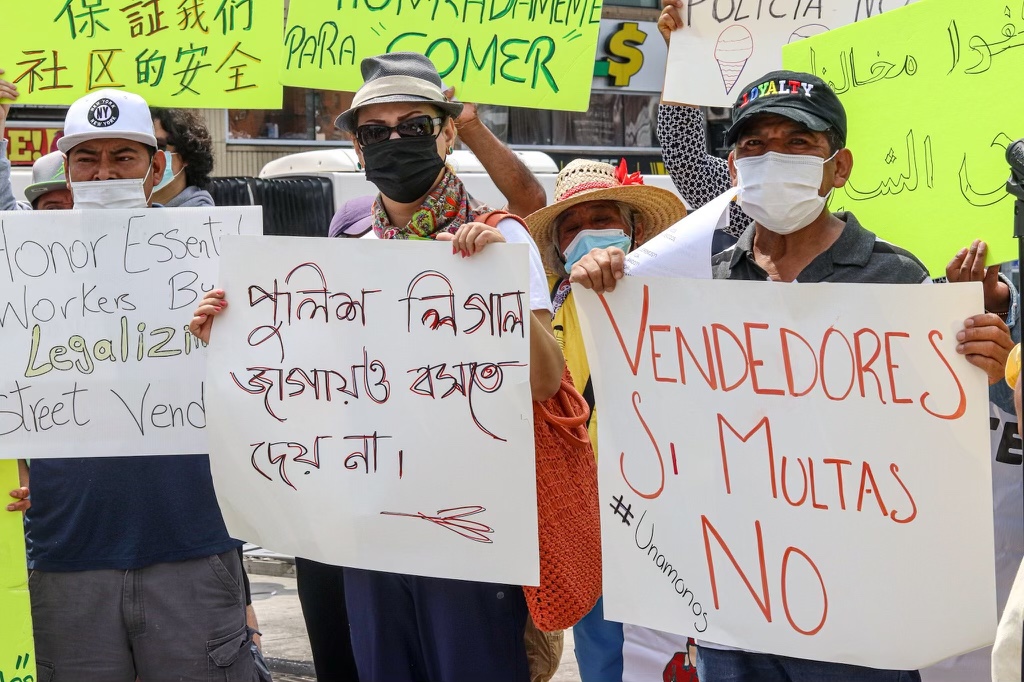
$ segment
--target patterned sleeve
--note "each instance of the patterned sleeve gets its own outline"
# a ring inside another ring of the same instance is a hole
[[[661,104],[659,110],[657,130],[665,164],[679,193],[691,209],[699,208],[728,189],[731,185],[727,162],[723,159],[708,153],[704,115],[700,108]],[[729,226],[724,230],[737,238],[751,221],[735,203],[730,206]]]

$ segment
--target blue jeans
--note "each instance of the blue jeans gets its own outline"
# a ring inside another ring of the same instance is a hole
[[[921,682],[920,672],[884,670],[841,664],[800,659],[774,655],[699,647],[697,658],[698,678],[703,682]]]
[[[623,674],[623,628],[621,623],[603,619],[603,596],[597,602],[593,609],[573,627],[576,658],[582,682],[621,682]]]

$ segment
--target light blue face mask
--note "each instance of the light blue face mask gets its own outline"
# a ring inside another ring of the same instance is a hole
[[[594,248],[601,249],[611,247],[616,247],[627,252],[631,243],[631,237],[625,234],[621,229],[590,229],[579,231],[575,237],[563,253],[565,260],[565,269],[568,274],[573,265]]]
[[[173,171],[172,166],[172,158],[176,153],[165,150],[159,150],[164,156],[166,163],[162,178],[154,189],[154,192],[159,191],[168,186],[184,169],[184,166],[176,175]]]

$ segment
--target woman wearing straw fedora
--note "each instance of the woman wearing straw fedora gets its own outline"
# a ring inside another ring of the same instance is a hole
[[[624,160],[617,169],[608,163],[578,159],[567,164],[557,177],[553,204],[525,218],[542,254],[553,301],[555,335],[561,346],[577,389],[592,408],[588,427],[593,448],[597,452],[597,424],[593,390],[578,318],[569,284],[568,273],[574,263],[594,248],[617,247],[625,253],[663,231],[686,215],[685,206],[675,194],[661,188],[643,185],[640,173],[628,174]],[[623,678],[623,625],[603,618],[603,600],[573,628],[576,655],[582,682],[606,682]]]
[[[551,330],[551,307],[540,255],[521,220],[507,216],[491,225],[482,221],[492,212],[472,200],[459,178],[444,162],[456,139],[455,120],[464,105],[446,99],[439,75],[430,60],[417,53],[390,53],[362,60],[363,85],[354,97],[352,107],[337,118],[336,126],[354,137],[354,146],[369,179],[380,191],[372,206],[372,229],[378,238],[452,241],[453,253],[471,256],[493,243],[518,242],[530,245],[530,382],[533,401],[545,401],[563,390],[564,358]],[[524,639],[528,613],[522,586],[433,578],[344,568],[345,593],[353,650],[360,680],[368,682],[526,682],[530,679]],[[226,307],[219,289],[204,297],[191,324],[193,332],[206,341],[215,315]]]

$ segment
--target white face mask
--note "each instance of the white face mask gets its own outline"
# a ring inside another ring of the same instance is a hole
[[[811,155],[794,155],[775,152],[768,152],[761,155],[734,159],[738,182],[737,204],[757,223],[780,235],[791,234],[807,226],[820,215],[831,193],[823,197],[818,194],[823,176],[823,165],[836,156],[825,159]]]
[[[71,182],[71,188],[75,209],[130,209],[145,208],[149,207],[150,197],[146,192],[145,185],[152,170],[152,165],[144,178],[138,179],[103,180]]]

